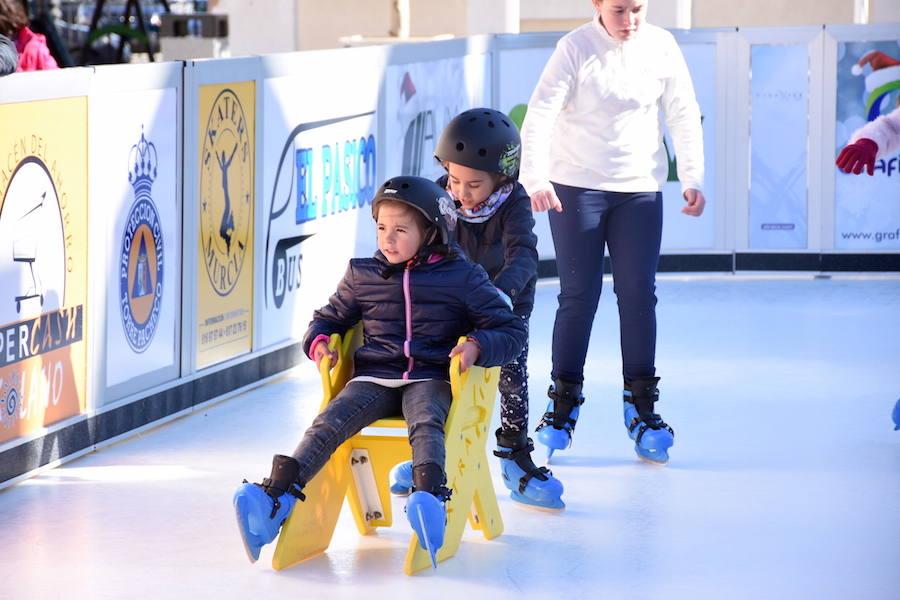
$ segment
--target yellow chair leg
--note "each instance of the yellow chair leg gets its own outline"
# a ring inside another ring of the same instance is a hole
[[[447,522],[443,547],[437,552],[437,561],[442,561],[454,555],[458,550],[465,527],[474,508],[479,527],[487,539],[501,535],[503,528],[502,521],[490,477],[486,451],[490,421],[497,388],[499,369],[473,368],[461,376],[451,368],[451,382],[453,389],[453,404],[445,427],[446,451],[445,469],[452,495],[447,504]],[[431,566],[430,558],[414,534],[407,550],[404,572],[410,575]]]
[[[281,530],[273,557],[273,569],[280,570],[287,568],[323,553],[329,545],[352,477],[347,464],[349,460],[349,444],[342,444],[326,465],[309,483],[304,490],[307,500],[295,504],[294,508]]]

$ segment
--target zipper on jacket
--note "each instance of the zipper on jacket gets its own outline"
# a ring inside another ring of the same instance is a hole
[[[411,298],[409,281],[410,277],[410,270],[408,266],[404,271],[403,278],[403,288],[405,303],[406,338],[404,342],[404,354],[408,359],[407,370],[402,374],[402,379],[408,380],[411,372],[414,367],[414,361],[411,355],[412,328],[411,305]]]

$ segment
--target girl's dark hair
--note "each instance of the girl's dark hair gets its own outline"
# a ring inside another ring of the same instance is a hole
[[[20,0],[0,0],[0,33],[12,39],[16,38],[20,30],[29,24],[28,18]]]

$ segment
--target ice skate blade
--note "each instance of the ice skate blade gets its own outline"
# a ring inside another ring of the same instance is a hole
[[[646,455],[641,453],[639,450],[635,449],[635,453],[642,462],[659,466],[665,466],[669,461],[669,457],[667,452],[661,454],[661,460],[652,458]]]
[[[247,513],[246,506],[247,499],[242,496],[238,496],[234,501],[235,514],[243,546],[248,559],[252,563],[258,562],[261,547],[255,547],[248,538],[251,534],[249,528],[249,520],[244,518]]]
[[[423,544],[429,555],[433,569],[437,569],[436,550],[431,547],[431,544],[428,538],[426,526],[424,520],[424,511],[421,509],[416,509],[417,517],[423,535],[419,542]]]
[[[560,499],[557,504],[548,505],[538,504],[515,492],[511,492],[510,497],[513,501],[514,505],[523,509],[549,513],[560,513],[564,511],[566,507],[564,502]]]

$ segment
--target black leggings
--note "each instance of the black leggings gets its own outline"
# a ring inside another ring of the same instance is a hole
[[[620,333],[624,380],[655,375],[656,313],[655,276],[659,258],[662,224],[662,196],[660,192],[632,193],[610,192],[573,187],[554,183],[554,188],[562,203],[563,212],[549,211],[549,218],[560,279],[559,305],[554,324],[552,352],[552,377],[576,383],[583,383],[585,363],[591,331],[602,288],[604,245],[608,245],[620,318]]]
[[[501,426],[502,430],[509,433],[528,430],[528,406],[529,402],[527,369],[528,343],[526,335],[526,342],[519,356],[513,361],[501,367],[499,383],[499,389],[501,396],[500,410]],[[527,317],[523,317],[527,333],[529,321]]]

